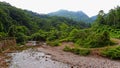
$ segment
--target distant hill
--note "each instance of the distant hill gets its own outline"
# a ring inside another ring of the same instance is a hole
[[[51,34],[51,35],[56,36],[51,38],[59,37],[54,35],[58,34],[62,34],[62,30],[68,30],[68,32],[67,33],[71,31],[73,31],[71,30],[75,28],[77,29],[86,28],[90,27],[90,25],[83,22],[78,22],[68,18],[62,17],[53,16],[49,16],[44,14],[39,14],[31,11],[25,10],[23,10],[19,8],[17,8],[13,6],[8,3],[4,2],[0,2],[0,37],[16,37],[17,43],[24,43],[26,40],[31,39],[32,35],[36,36],[36,35],[33,34],[37,32],[40,33],[37,31],[42,30],[44,34],[45,33],[48,33],[49,36],[49,33],[55,33],[53,30],[59,31],[61,32],[55,32],[57,33],[55,34]],[[41,36],[48,37],[43,35],[45,35],[47,34],[41,35],[41,32],[40,35],[37,36],[39,36]],[[44,38],[44,40],[47,40],[47,38]],[[35,39],[37,38],[39,37],[35,37]],[[41,37],[39,38],[43,40]],[[64,33],[67,31],[63,32]],[[54,32],[51,32],[52,31]],[[60,35],[59,36],[60,38]]]
[[[55,12],[49,13],[48,14],[48,15],[53,16],[57,16],[66,17],[72,19],[76,21],[81,21],[89,23],[93,22],[96,18],[96,16],[92,18],[89,18],[88,15],[81,11],[73,12],[75,11],[62,10],[60,10]]]
[[[93,23],[97,18],[97,15],[90,17],[90,19]]]

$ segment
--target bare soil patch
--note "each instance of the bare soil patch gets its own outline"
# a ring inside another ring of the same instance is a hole
[[[63,43],[62,46],[54,47],[49,46],[45,45],[44,45],[41,47],[36,48],[39,50],[37,51],[41,51],[46,53],[52,55],[52,59],[62,62],[70,64],[74,67],[75,66],[77,66],[79,68],[120,68],[120,61],[112,60],[102,57],[94,55],[92,55],[92,54],[88,56],[84,56],[76,55],[72,53],[68,52],[64,52],[63,49],[66,45],[70,45],[71,48],[73,45],[73,44],[69,42],[70,43]]]

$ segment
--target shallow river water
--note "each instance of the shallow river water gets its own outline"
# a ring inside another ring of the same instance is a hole
[[[68,64],[67,64],[53,60],[50,58],[53,57],[42,52],[39,52],[33,49],[27,49],[29,50],[25,50],[21,52],[11,53],[8,55],[11,56],[10,64],[9,68],[70,68],[72,67]]]

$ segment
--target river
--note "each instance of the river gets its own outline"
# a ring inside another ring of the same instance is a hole
[[[27,49],[29,50],[25,50],[21,52],[11,53],[8,55],[11,56],[10,64],[9,68],[70,68],[72,67],[68,64],[67,64],[53,60],[50,58],[53,56],[49,55],[48,55],[42,52],[38,52],[37,50],[31,49]]]

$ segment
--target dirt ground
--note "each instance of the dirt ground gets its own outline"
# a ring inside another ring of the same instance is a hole
[[[80,68],[120,68],[120,60],[113,60],[99,56],[99,55],[92,54],[88,56],[84,56],[76,55],[72,53],[63,51],[63,50],[66,45],[70,45],[68,46],[73,47],[74,44],[70,42],[65,42],[60,45],[62,46],[53,47],[46,45],[45,44],[41,46],[36,47],[34,48],[38,50],[36,51],[40,51],[43,52],[52,56],[52,59],[58,61],[72,65],[71,66],[71,68],[77,68],[75,67]],[[0,68],[7,68],[7,65],[9,65],[5,62],[6,56],[2,55],[1,53],[0,56]],[[120,46],[120,40],[114,39],[112,40],[116,41]]]
[[[73,68],[76,66],[79,68],[120,68],[120,61],[111,60],[109,59],[94,55],[84,56],[75,55],[75,54],[68,52],[64,52],[63,49],[65,46],[66,45],[70,45],[71,46],[74,44],[70,43],[63,43],[62,46],[54,47],[49,46],[45,45],[42,46],[37,48],[38,51],[41,51],[46,53],[52,55],[52,59],[62,62],[67,63],[73,66]]]
[[[4,60],[8,58],[6,55],[0,53],[0,68],[8,68],[8,63]]]

